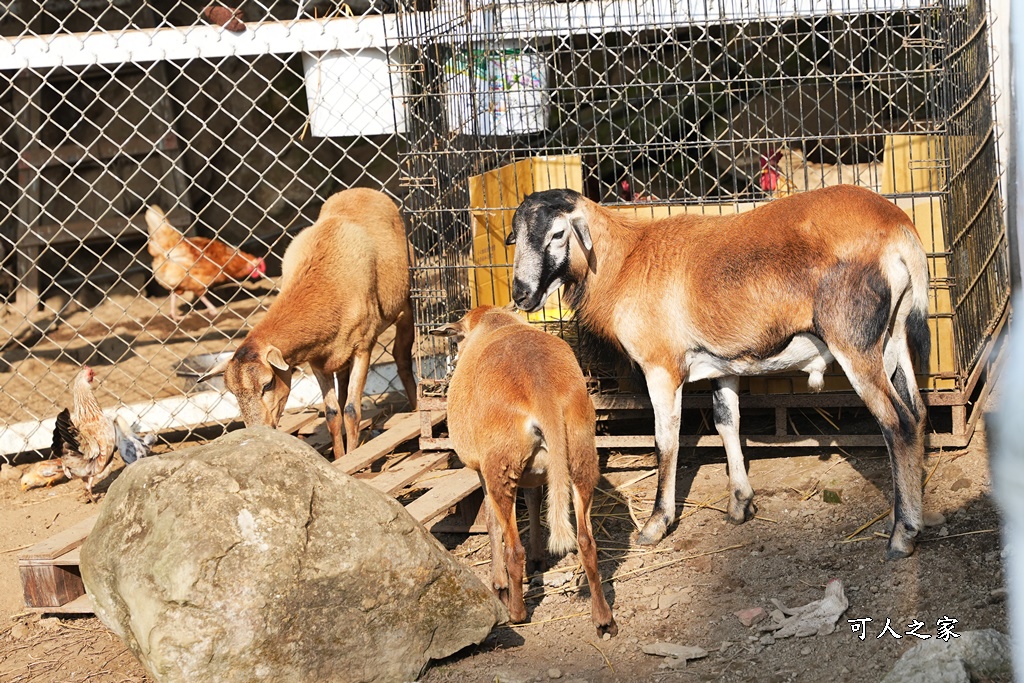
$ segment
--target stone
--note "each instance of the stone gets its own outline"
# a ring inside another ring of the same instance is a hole
[[[550,668],[547,673],[549,679],[559,679],[562,677],[562,673],[559,669],[555,668]]]
[[[665,594],[659,597],[658,602],[659,609],[669,609],[678,604],[686,604],[690,602],[690,596],[684,591],[678,592]]]
[[[647,585],[642,588],[641,593],[644,597],[650,597],[655,595],[660,591],[659,587],[652,585]]]
[[[925,527],[940,527],[946,523],[946,519],[944,515],[937,511],[924,511],[922,520]]]
[[[491,683],[532,683],[533,679],[532,675],[517,671],[505,669],[500,669],[494,673],[494,675],[490,680]]]
[[[753,626],[766,618],[767,614],[764,609],[760,607],[755,607],[738,611],[734,613],[745,627]]]
[[[951,487],[950,487],[952,491],[956,491],[968,488],[971,486],[971,482],[968,478],[961,477],[952,483]]]
[[[800,650],[800,654],[803,656],[808,656],[811,652],[811,648],[807,647],[805,647]]]
[[[310,447],[291,436],[266,427],[235,431],[207,444],[139,461],[126,469],[110,487],[93,530],[81,548],[81,573],[98,618],[125,641],[155,683],[265,681],[377,681],[416,680],[430,659],[441,658],[482,640],[508,615],[491,591],[390,497],[334,468]]]
[[[15,482],[19,481],[21,477],[21,471],[12,465],[5,463],[0,466],[0,480],[4,481]]]
[[[881,683],[968,683],[972,680],[986,679],[1012,675],[1010,640],[1006,635],[991,629],[959,633],[959,637],[944,641],[934,637],[907,650],[883,679]]]
[[[21,640],[28,636],[31,630],[29,626],[22,622],[16,622],[10,629],[9,634],[13,641]]]
[[[644,653],[653,655],[687,660],[705,658],[708,653],[702,648],[694,646],[685,646],[672,643],[668,643],[659,641],[645,645],[641,648]]]
[[[541,580],[543,585],[551,587],[560,587],[573,578],[573,571],[565,572],[557,572],[549,571],[543,573],[541,576]]]
[[[660,669],[665,669],[674,670],[686,668],[686,659],[671,657],[667,657],[659,666]]]
[[[55,617],[41,618],[37,623],[38,626],[44,630],[49,631],[55,631],[61,628],[61,623],[59,619]]]
[[[949,531],[947,526],[942,526],[938,532],[937,536],[942,537],[944,537],[949,535]]]
[[[775,643],[775,638],[769,634],[765,634],[757,641],[763,646],[767,646],[771,645]]]

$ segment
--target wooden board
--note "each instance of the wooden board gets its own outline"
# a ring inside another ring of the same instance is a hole
[[[394,494],[401,490],[429,471],[448,460],[448,453],[444,451],[437,451],[425,452],[419,451],[386,471],[363,475],[354,475],[378,489],[389,494]]]
[[[430,488],[425,494],[406,506],[411,515],[422,523],[429,522],[452,507],[471,493],[480,487],[478,474],[474,471],[466,468],[456,470],[452,470],[448,473],[429,482]]]
[[[19,564],[48,563],[55,559],[80,546],[96,522],[98,515],[94,515],[43,541],[32,546],[18,555]]]
[[[353,474],[368,466],[378,459],[391,452],[400,444],[418,436],[420,432],[419,413],[403,413],[401,418],[396,418],[391,428],[387,429],[384,433],[334,461],[332,465],[349,474]],[[437,417],[437,424],[444,418],[444,414]]]

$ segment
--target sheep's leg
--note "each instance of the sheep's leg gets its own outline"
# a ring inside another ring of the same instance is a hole
[[[498,596],[506,603],[512,624],[526,621],[526,612],[523,594],[523,576],[525,553],[518,531],[515,516],[515,488],[508,489],[500,485],[488,487],[487,496],[491,512],[495,518],[495,526],[500,527],[504,548],[504,555],[492,556],[492,564],[503,558],[508,580],[507,593],[503,596],[499,589]],[[494,544],[492,539],[492,549]]]
[[[644,370],[655,415],[655,442],[659,465],[658,486],[654,509],[636,541],[642,545],[653,545],[662,540],[675,517],[675,485],[681,415],[682,379],[663,367],[654,367]]]
[[[407,303],[396,322],[396,332],[392,354],[396,364],[397,372],[406,393],[411,410],[415,410],[417,403],[417,390],[413,372],[412,351],[415,336],[412,309],[411,305]]]
[[[540,521],[542,487],[523,488],[528,515],[529,525],[529,541],[527,559],[527,574],[530,575],[544,571],[546,551],[542,539],[542,527]]]
[[[338,385],[336,385],[336,374],[325,372],[322,365],[310,363],[311,368],[320,386],[324,402],[326,424],[332,439],[333,458],[337,459],[345,452],[343,444],[341,411],[338,396]]]
[[[596,544],[593,535],[591,521],[591,510],[593,491],[585,487],[581,490],[574,482],[573,487],[574,506],[576,514],[579,557],[586,573],[591,594],[592,612],[592,621],[600,637],[607,633],[614,637],[617,633],[618,628],[603,590],[598,565]]]
[[[502,530],[495,514],[493,506],[487,493],[487,487],[483,475],[478,473],[484,494],[485,519],[490,544],[491,558],[491,574],[492,588],[503,604],[508,604],[508,573],[504,561],[504,552],[502,538]]]
[[[346,401],[343,412],[346,438],[346,453],[352,451],[358,446],[361,417],[361,407],[363,394],[370,363],[370,349],[357,349],[351,360]]]
[[[917,535],[923,527],[923,492],[922,487],[924,444],[923,440],[924,416],[912,407],[908,407],[892,382],[885,374],[881,354],[876,358],[851,352],[847,355],[833,351],[857,392],[880,426],[889,454],[893,474],[894,498],[894,520],[886,554],[886,559],[897,559],[908,556],[913,552]]]
[[[739,424],[740,420],[738,392],[739,382],[738,377],[730,376],[713,380],[713,410],[716,429],[722,438],[727,457],[731,493],[727,512],[729,520],[736,524],[740,524],[754,517],[756,513],[756,507],[753,503],[753,490],[748,479],[744,457],[739,436]]]
[[[208,298],[205,293],[199,296],[200,301],[205,304],[207,311],[212,317],[216,317],[219,313],[218,309]]]

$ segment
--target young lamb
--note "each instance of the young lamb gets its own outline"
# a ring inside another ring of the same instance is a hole
[[[616,622],[602,590],[590,517],[593,490],[600,478],[595,440],[595,414],[581,371],[569,346],[563,340],[533,328],[508,310],[482,305],[457,322],[430,332],[459,340],[459,357],[448,391],[448,428],[456,452],[466,466],[478,472],[486,495],[488,533],[491,541],[493,588],[508,608],[513,623],[527,619],[522,587],[524,553],[516,523],[515,504],[517,488],[525,488],[530,527],[529,562],[531,572],[540,568],[542,557],[539,486],[547,482],[549,550],[561,555],[577,545],[591,591],[592,620],[599,634],[617,634]],[[577,529],[575,542],[569,515],[570,496],[575,509]]]
[[[836,359],[881,427],[893,469],[895,522],[886,553],[889,559],[910,555],[922,523],[923,434],[926,412],[916,383],[912,355],[926,364],[931,346],[927,319],[929,278],[925,252],[910,218],[898,207],[870,190],[844,184],[782,198],[745,213],[725,216],[678,215],[654,221],[625,218],[569,190],[551,190],[528,195],[515,213],[508,244],[516,244],[512,296],[518,308],[535,312],[560,285],[567,285],[570,303],[587,327],[619,346],[644,372],[655,413],[655,436],[659,465],[659,486],[654,510],[638,539],[648,545],[661,541],[675,517],[675,483],[683,382],[712,378],[715,425],[725,444],[731,487],[728,516],[739,524],[756,514],[739,439],[738,377],[796,368],[808,373],[811,389],[820,390],[826,365]]]
[[[415,409],[416,393],[411,354],[414,333],[408,281],[409,253],[403,223],[395,203],[381,192],[359,188],[339,192],[326,201],[315,224],[301,232],[288,247],[282,261],[282,289],[263,320],[252,329],[234,355],[209,371],[208,376],[224,373],[226,386],[236,396],[245,425],[277,425],[288,399],[294,366],[308,362],[323,391],[327,424],[333,440],[334,458],[357,447],[363,393],[372,350],[380,333],[393,323],[396,328],[393,356],[409,402]],[[338,391],[347,390],[344,411],[340,407]]]

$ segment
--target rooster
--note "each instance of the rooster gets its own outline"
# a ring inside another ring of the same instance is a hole
[[[624,180],[620,182],[619,188],[622,199],[628,202],[649,202],[656,201],[659,199],[652,194],[650,195],[645,195],[641,193],[635,192],[628,180]]]
[[[84,480],[90,499],[95,500],[92,489],[95,480],[104,474],[111,463],[115,444],[115,432],[113,423],[102,411],[92,391],[95,373],[91,367],[84,365],[72,384],[73,406],[71,410],[66,408],[58,414],[53,435],[52,456],[60,460],[65,475],[69,478],[79,478]]]
[[[762,190],[774,197],[783,197],[799,192],[841,184],[853,184],[879,191],[881,183],[880,173],[882,166],[877,162],[846,164],[821,164],[807,161],[801,151],[786,147],[779,149],[770,148],[767,155],[761,155],[760,161],[761,169],[760,185]]]
[[[156,281],[170,291],[171,318],[176,321],[182,320],[177,311],[177,295],[187,291],[194,292],[206,306],[210,316],[216,316],[219,312],[206,296],[207,290],[216,285],[249,277],[257,279],[265,275],[266,267],[263,259],[231,247],[217,240],[198,237],[186,237],[169,223],[162,208],[154,205],[147,209],[145,216],[149,231],[148,251],[153,258],[153,270]]]

